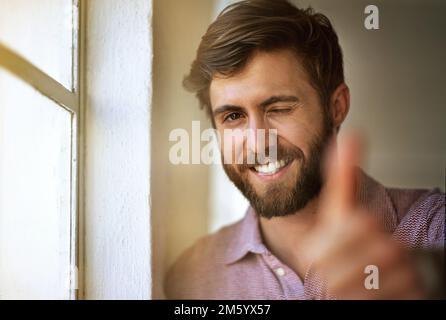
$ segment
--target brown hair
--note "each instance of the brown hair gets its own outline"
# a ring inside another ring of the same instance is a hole
[[[323,106],[328,107],[330,97],[333,92],[344,80],[342,52],[338,42],[338,38],[328,18],[323,14],[315,13],[311,7],[304,10],[297,8],[285,0],[245,0],[230,5],[223,10],[209,27],[202,39],[198,49],[196,58],[192,64],[190,74],[185,77],[183,85],[188,91],[195,92],[202,108],[206,108],[211,116],[211,108],[209,94],[209,89],[213,76],[217,74],[229,77],[241,70],[255,51],[270,51],[289,48],[293,50],[299,58],[310,78],[311,83],[318,92]]]

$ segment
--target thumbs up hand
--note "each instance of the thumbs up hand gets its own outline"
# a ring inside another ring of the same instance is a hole
[[[326,164],[326,172],[327,182],[321,195],[321,204],[317,224],[312,235],[310,259],[312,263],[312,271],[322,278],[326,287],[328,296],[340,299],[422,299],[425,295],[407,250],[402,247],[381,229],[371,214],[358,207],[355,201],[355,165],[359,162],[361,153],[359,137],[349,136],[338,146],[337,155],[334,149],[330,150]]]

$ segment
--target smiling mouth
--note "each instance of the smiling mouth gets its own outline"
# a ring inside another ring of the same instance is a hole
[[[251,167],[251,170],[261,175],[266,176],[273,175],[277,173],[282,169],[289,165],[292,161],[292,159],[283,159],[281,160],[263,165],[259,165]]]

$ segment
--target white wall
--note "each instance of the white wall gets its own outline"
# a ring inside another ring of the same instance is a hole
[[[149,0],[96,0],[87,2],[87,48],[86,55],[87,71],[86,126],[85,225],[84,261],[85,299],[146,299],[151,297],[150,220],[150,169],[150,121],[152,56],[151,23],[152,6]]]

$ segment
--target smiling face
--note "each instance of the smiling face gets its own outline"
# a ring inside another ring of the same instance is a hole
[[[232,154],[236,159],[240,157],[246,160],[248,153],[258,154],[265,151],[259,149],[259,140],[262,136],[257,129],[264,129],[267,137],[266,141],[268,145],[268,134],[272,129],[276,129],[277,144],[272,143],[271,147],[277,147],[277,161],[263,166],[232,163],[223,165],[228,176],[247,198],[258,214],[268,218],[292,214],[302,208],[319,193],[322,185],[321,172],[321,158],[329,139],[334,133],[331,116],[322,107],[318,93],[310,83],[308,76],[292,50],[277,50],[272,52],[256,52],[242,70],[231,77],[213,76],[209,92],[215,126],[221,137],[225,136],[224,129],[233,129],[248,130],[252,133],[248,136],[236,135],[221,142],[222,155]]]

